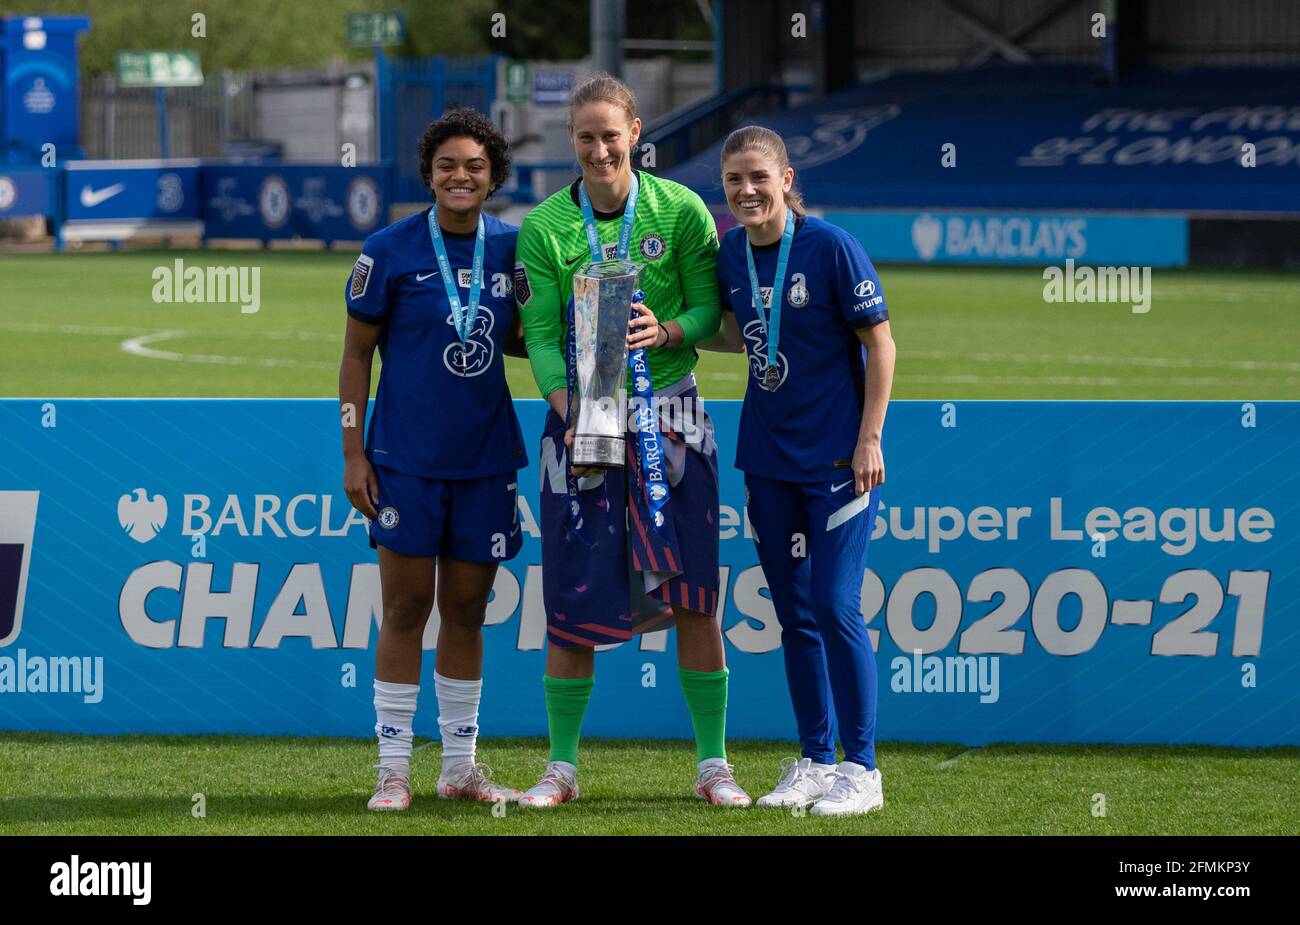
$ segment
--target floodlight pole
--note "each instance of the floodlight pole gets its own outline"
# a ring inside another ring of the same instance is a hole
[[[615,77],[622,78],[622,55],[621,42],[626,32],[626,0],[590,0],[591,55],[593,67],[599,71],[604,71]]]
[[[161,159],[166,160],[169,156],[168,125],[166,107],[165,86],[155,86],[155,96],[160,138]]]

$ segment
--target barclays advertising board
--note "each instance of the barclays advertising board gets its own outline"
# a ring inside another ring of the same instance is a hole
[[[862,613],[879,656],[880,738],[979,744],[993,741],[1191,743],[1249,746],[1300,744],[1300,526],[1300,485],[1291,465],[1300,446],[1300,402],[959,402],[903,401],[892,406],[885,444],[889,471],[862,586]],[[371,734],[374,643],[382,610],[377,565],[364,522],[342,495],[337,408],[331,400],[58,400],[0,400],[0,729],[81,732]],[[721,621],[732,675],[728,730],[735,737],[794,738],[778,625],[754,551],[742,479],[732,466],[740,403],[710,402],[721,450]],[[517,403],[534,462],[519,474],[523,551],[499,571],[487,614],[482,725],[486,734],[544,734],[544,644],[535,448],[545,407],[539,400]],[[597,688],[583,729],[592,735],[688,738],[691,724],[673,676],[674,642],[662,631],[610,648],[597,658]],[[417,734],[436,735],[435,710],[417,718]],[[436,613],[424,640],[427,650],[437,638]]]
[[[1186,266],[1188,253],[1187,219],[1174,216],[1015,213],[870,211],[826,210],[825,219],[850,231],[861,241],[874,262],[899,262],[1049,265],[1071,259],[1080,264],[1167,267]]]

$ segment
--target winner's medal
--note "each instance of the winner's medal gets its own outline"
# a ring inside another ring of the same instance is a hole
[[[461,365],[462,375],[468,375],[468,351],[469,341],[479,309],[482,284],[485,243],[485,225],[481,212],[478,218],[476,237],[471,274],[469,302],[467,307],[462,306],[456,281],[451,269],[441,231],[437,221],[436,206],[429,211],[428,220],[430,235],[442,277],[456,332],[461,342]]]
[[[751,298],[766,340],[766,368],[761,381],[767,390],[772,391],[780,384],[781,378],[778,349],[780,332],[781,309],[784,298],[785,275],[794,232],[794,220],[793,211],[787,207],[786,219],[779,250],[775,277],[773,282],[770,314],[765,310],[754,261],[751,244],[747,234],[745,239],[747,266],[751,287]]]

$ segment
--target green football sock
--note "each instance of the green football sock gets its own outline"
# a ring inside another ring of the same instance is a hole
[[[549,761],[564,761],[576,766],[578,762],[578,750],[583,720],[594,683],[594,677],[571,679],[558,679],[545,674],[543,678],[548,719],[550,746]]]
[[[697,762],[713,758],[726,758],[725,733],[729,670],[725,668],[716,671],[708,672],[678,669],[685,699],[690,711],[697,744]]]

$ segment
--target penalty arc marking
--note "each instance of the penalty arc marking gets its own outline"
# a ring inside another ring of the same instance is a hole
[[[186,332],[177,330],[166,330],[123,340],[119,346],[125,353],[151,359],[219,365],[239,365],[261,367],[288,367],[330,369],[337,368],[337,363],[322,361],[259,357],[248,357],[213,354],[187,353],[154,349],[150,344],[171,340],[186,336]]]

